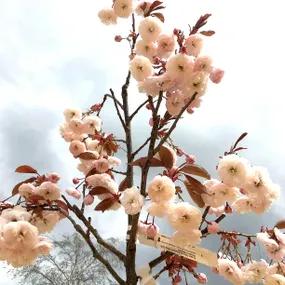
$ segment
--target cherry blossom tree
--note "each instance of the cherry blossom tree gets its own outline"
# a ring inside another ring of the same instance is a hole
[[[273,202],[279,198],[281,188],[272,181],[266,169],[255,165],[239,154],[244,148],[241,144],[247,133],[242,134],[224,154],[217,159],[217,178],[211,177],[205,168],[197,164],[194,156],[176,144],[172,134],[182,119],[191,120],[191,116],[197,108],[203,109],[202,102],[208,85],[221,83],[224,72],[213,64],[211,57],[203,54],[203,46],[215,32],[204,28],[211,14],[202,15],[187,31],[173,25],[171,33],[165,31],[164,2],[157,1],[114,0],[110,7],[99,11],[98,15],[103,24],[111,26],[124,21],[130,21],[130,29],[114,37],[116,44],[124,44],[129,50],[129,67],[127,67],[125,80],[119,92],[110,88],[101,100],[85,110],[69,108],[64,111],[64,121],[60,128],[61,137],[69,144],[69,150],[77,161],[81,176],[73,179],[73,187],[62,191],[58,185],[60,177],[57,173],[40,174],[38,170],[28,165],[20,165],[15,171],[32,175],[15,186],[10,197],[1,202],[0,232],[0,258],[15,267],[25,266],[34,262],[38,256],[49,254],[52,244],[43,234],[52,230],[61,219],[68,219],[90,248],[95,259],[104,265],[117,284],[156,284],[162,274],[167,273],[172,284],[187,283],[191,276],[199,283],[206,283],[209,277],[199,271],[198,262],[211,266],[214,272],[236,285],[252,283],[270,285],[285,284],[284,270],[285,236],[281,230],[285,227],[285,221],[280,221],[272,228],[262,226],[259,233],[241,233],[234,228],[230,231],[224,230],[220,223],[233,212],[239,214],[241,219],[244,213],[261,214],[270,209]],[[126,247],[124,252],[102,237],[92,220],[92,215],[86,209],[95,204],[94,211],[111,212],[115,215],[117,210],[123,207],[128,225],[126,231]],[[105,106],[109,101],[114,105],[115,116],[119,121],[125,136],[121,137],[103,128]],[[133,143],[133,123],[140,112],[145,112],[149,127],[149,136],[143,139],[137,148]],[[139,242],[160,248],[162,253],[142,267],[137,266],[137,247]],[[125,275],[117,271],[105,256],[100,253],[96,247],[97,243],[119,259],[125,269]],[[196,246],[203,240],[215,235],[221,242],[215,253]],[[139,96],[146,98],[133,109],[129,105],[131,80],[137,85]],[[165,220],[173,230],[173,235],[168,237],[162,234],[157,225],[158,220]],[[252,252],[257,242],[264,247],[266,254],[262,260],[255,260]],[[124,153],[122,164],[118,156],[119,151]],[[140,175],[139,181],[134,179],[135,172]]]

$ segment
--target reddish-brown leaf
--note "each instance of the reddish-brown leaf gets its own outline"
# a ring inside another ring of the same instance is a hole
[[[86,178],[90,176],[98,173],[95,167],[93,168],[86,174]]]
[[[12,190],[12,194],[13,196],[17,194],[18,194],[19,190],[19,188],[22,184],[26,183],[30,183],[34,182],[37,178],[36,177],[32,177],[30,178],[29,178],[15,185],[13,189]]]
[[[124,178],[121,182],[119,186],[119,191],[121,192],[125,190],[127,187],[128,189],[128,183],[127,178],[128,177]]]
[[[28,165],[22,165],[18,167],[17,167],[15,171],[15,172],[20,173],[33,173],[37,174],[38,173],[37,170],[32,167]]]
[[[31,195],[28,200],[29,202],[33,204],[37,204],[40,200],[45,200],[42,196],[34,194],[35,195]]]
[[[153,13],[150,15],[157,17],[160,21],[164,23],[165,22],[165,18],[163,14],[161,13]]]
[[[200,33],[205,36],[212,36],[216,33],[214,32],[216,31],[210,30],[206,31],[201,31]]]
[[[277,227],[279,229],[285,229],[285,220],[280,220],[280,221],[276,223],[274,227]]]
[[[200,182],[194,178],[190,176],[186,175],[188,176],[185,175],[187,179],[187,180],[184,181],[184,183],[189,194],[193,201],[194,202],[196,203],[198,207],[202,208],[206,205],[205,204],[201,196],[201,194],[205,192],[206,190],[205,186]]]
[[[77,157],[82,159],[85,160],[94,160],[98,158],[94,153],[90,152],[84,152],[82,153]]]
[[[212,178],[211,177],[207,170],[200,166],[195,164],[186,164],[180,169],[180,173],[181,172],[185,174],[189,174],[202,177],[208,179]]]
[[[133,166],[138,166],[142,168],[144,167],[148,159],[147,157],[143,157],[138,159],[133,162],[132,163]],[[159,159],[153,158],[150,161],[150,165],[153,167],[163,167],[164,165]]]
[[[57,205],[60,209],[62,213],[66,216],[70,215],[69,214],[69,210],[68,206],[64,201],[60,200],[57,200],[55,201]]]
[[[99,187],[95,187],[90,190],[89,194],[93,195],[97,195],[110,193],[110,192],[107,188],[98,186]]]
[[[154,9],[164,3],[160,1],[154,1],[151,5],[149,9],[150,12],[154,10]]]
[[[116,201],[117,200],[113,197],[109,198],[103,200],[98,204],[97,205],[95,208],[96,211],[101,211],[103,212],[111,207]]]
[[[163,145],[162,145],[159,150],[159,156],[161,161],[165,167],[165,168],[170,169],[174,166],[175,160],[175,156],[174,152],[170,148]]]

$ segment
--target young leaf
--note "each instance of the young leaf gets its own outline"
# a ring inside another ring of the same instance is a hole
[[[36,179],[36,177],[33,177],[29,178],[17,184],[16,184],[12,190],[12,195],[14,196],[18,194],[19,190],[19,188],[22,184],[27,183],[31,183],[35,181]]]
[[[96,211],[101,211],[103,212],[111,207],[116,201],[117,200],[113,197],[109,198],[103,200],[98,204],[97,205],[95,208]]]
[[[107,189],[108,188],[98,186],[93,188],[92,188],[89,193],[89,194],[94,195],[107,194],[111,192]]]
[[[163,14],[161,13],[152,13],[152,17],[153,16],[157,17],[160,21],[164,23],[165,22],[165,18]]]
[[[198,207],[202,208],[206,205],[205,204],[201,196],[202,193],[206,190],[204,185],[199,182],[199,181],[192,177],[187,175],[185,175],[187,180],[184,181],[184,183],[189,194],[193,201],[194,202],[196,203]]]
[[[208,179],[212,178],[211,177],[207,170],[202,167],[198,165],[192,164],[187,164],[181,168],[180,171],[185,174],[190,174],[202,177]]]
[[[121,192],[125,190],[127,187],[128,189],[128,184],[127,177],[123,179],[119,185],[119,191]]]
[[[215,31],[209,30],[207,31],[201,31],[200,33],[205,36],[213,36],[215,33]]]
[[[173,152],[170,148],[163,145],[162,145],[159,150],[159,155],[160,159],[163,164],[165,168],[170,169],[174,166],[175,160],[175,158]]]
[[[35,195],[31,195],[28,199],[28,201],[32,203],[32,204],[36,204],[41,200],[45,200],[42,196],[34,194]]]
[[[280,221],[276,223],[274,227],[277,227],[279,229],[285,229],[285,220],[280,220]]]
[[[160,1],[154,1],[151,5],[149,9],[149,12],[152,12],[154,9],[164,3]]]
[[[22,165],[18,167],[17,167],[15,171],[15,172],[20,173],[32,173],[36,174],[38,173],[37,170],[32,167],[28,165]]]
[[[138,166],[142,168],[144,167],[148,159],[147,157],[143,157],[138,159],[133,162],[132,163],[133,166]],[[153,157],[150,161],[150,165],[154,167],[162,167],[164,166],[163,162],[158,159],[154,158]]]
[[[68,216],[69,214],[69,209],[67,204],[61,200],[57,200],[55,201],[58,207],[64,215]]]
[[[97,159],[97,157],[94,153],[90,152],[84,152],[82,153],[77,157],[82,159],[85,160],[93,160]]]

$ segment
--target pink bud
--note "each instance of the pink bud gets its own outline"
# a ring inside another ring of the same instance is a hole
[[[60,178],[59,174],[55,173],[50,173],[46,175],[47,180],[53,183],[57,183],[60,179]]]
[[[215,69],[214,68],[212,72],[211,72],[209,77],[212,82],[217,84],[220,83],[224,75],[224,71],[220,69],[216,68]]]
[[[101,110],[102,106],[102,104],[100,103],[96,103],[98,104],[93,105],[90,109],[95,112],[97,112]]]
[[[179,29],[175,28],[173,31],[174,36],[175,35],[179,35],[180,31]]]
[[[121,42],[123,38],[119,35],[116,35],[114,39],[116,42]]]
[[[73,184],[77,184],[81,181],[77,178],[73,178],[72,182],[73,180]]]
[[[179,275],[177,275],[175,276],[173,281],[177,284],[179,284],[182,280],[181,276]]]
[[[184,151],[182,149],[178,148],[177,151],[177,156],[181,157],[182,156],[184,155]]]
[[[147,235],[147,230],[149,225],[146,224],[140,221],[138,223],[138,228],[137,232],[140,234],[145,235]]]
[[[207,276],[203,273],[199,273],[196,279],[197,279],[197,280],[199,284],[203,284],[207,283],[208,279],[207,281]]]
[[[186,54],[187,54],[187,50],[185,46],[183,46],[180,51],[181,53]]]
[[[84,204],[87,205],[91,205],[94,201],[94,196],[93,196],[89,194],[84,198]]]
[[[158,227],[157,226],[153,224],[154,225],[149,225],[147,229],[146,233],[148,237],[154,239],[157,234],[159,231]]]
[[[150,126],[153,126],[153,118],[150,118],[149,123]]]
[[[153,64],[157,64],[156,65],[160,64],[161,59],[157,56],[153,58]]]
[[[227,204],[225,207],[225,213],[230,214],[233,212],[232,208]]]
[[[219,230],[219,225],[215,222],[211,222],[208,226],[208,233],[213,234],[217,233]]]

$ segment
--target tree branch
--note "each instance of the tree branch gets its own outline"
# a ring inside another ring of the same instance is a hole
[[[67,217],[73,225],[73,226],[77,232],[81,235],[89,246],[93,254],[94,258],[95,258],[103,264],[116,281],[121,285],[126,285],[126,284],[117,273],[113,268],[109,262],[102,256],[100,254],[92,242],[90,238],[85,232],[80,225],[76,223],[74,219],[70,216],[67,216]]]
[[[141,104],[137,107],[137,109],[130,115],[130,119],[131,121],[140,110],[141,108],[147,104],[149,100],[148,99],[146,100]]]
[[[126,124],[123,119],[119,109],[118,106],[117,100],[115,96],[114,92],[111,88],[110,91],[110,92],[113,99],[115,108],[120,121],[124,129],[126,130]]]
[[[107,242],[101,237],[99,233],[92,225],[89,221],[80,210],[76,205],[74,205],[72,206],[66,198],[62,195],[63,198],[67,204],[69,208],[78,218],[78,219],[82,221],[83,223],[88,229],[96,239],[98,243],[110,251],[115,255],[124,263],[126,262],[126,258],[124,254],[122,253],[112,245]]]

